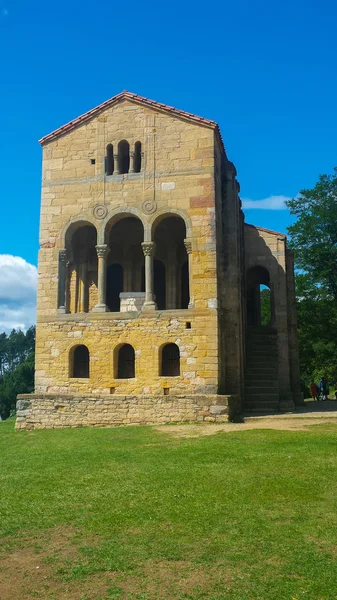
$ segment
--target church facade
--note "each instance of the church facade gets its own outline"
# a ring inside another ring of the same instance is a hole
[[[35,393],[18,397],[17,428],[30,428],[170,422],[238,418],[247,410],[290,410],[301,401],[300,392],[293,259],[282,234],[245,224],[234,165],[228,160],[219,128],[216,123],[127,92],[122,93],[41,139],[43,157],[38,290]]]

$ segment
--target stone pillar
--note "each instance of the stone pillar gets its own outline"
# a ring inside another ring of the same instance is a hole
[[[113,155],[114,159],[114,169],[113,174],[115,175],[119,174],[119,165],[118,154],[115,154]]]
[[[105,243],[104,245],[97,245],[96,248],[98,259],[98,304],[94,307],[93,312],[110,312],[106,304],[106,259],[108,252],[108,247]]]
[[[143,310],[155,310],[157,307],[153,295],[153,257],[155,249],[155,244],[152,242],[143,242],[142,246],[145,258],[145,301],[143,306]]]
[[[277,264],[271,273],[274,284],[275,324],[277,330],[278,344],[279,376],[279,384],[280,406],[280,410],[292,410],[295,406],[292,398],[290,382],[289,350],[288,329],[287,283],[286,274],[287,265],[286,264],[286,238],[283,236],[277,238]]]
[[[129,169],[129,173],[133,173],[134,171],[134,151],[130,151],[129,156],[130,156]]]
[[[185,238],[184,243],[188,257],[188,266],[189,288],[189,300],[188,307],[189,309],[194,308],[194,298],[192,294],[192,244],[191,240],[186,239]]]
[[[58,300],[58,313],[65,313],[69,312],[66,305],[66,282],[67,260],[67,249],[61,249],[59,253],[59,277]]]

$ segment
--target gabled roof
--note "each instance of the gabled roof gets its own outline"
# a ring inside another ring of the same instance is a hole
[[[280,236],[284,238],[286,238],[286,235],[283,233],[272,230],[257,226],[251,224],[245,223],[245,226],[253,228],[259,231],[261,231],[270,234]]]
[[[190,122],[214,129],[218,136],[221,144],[224,150],[223,142],[218,124],[215,122],[175,108],[123,90],[122,92],[66,124],[40,139],[39,142],[42,145],[55,139],[73,130],[77,127],[87,122],[108,108],[112,107],[118,103],[127,100],[153,109],[157,111],[163,112]]]

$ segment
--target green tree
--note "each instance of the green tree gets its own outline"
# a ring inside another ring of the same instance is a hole
[[[35,339],[35,327],[32,327],[25,333],[20,330],[14,330],[8,335],[5,333],[0,334],[0,414],[2,418],[7,418],[11,410],[15,409],[16,399],[17,394],[24,393],[31,393],[34,389],[34,361]]]
[[[310,190],[302,190],[299,196],[287,202],[291,214],[297,217],[296,222],[287,229],[290,236],[290,246],[294,251],[297,268],[302,270],[309,275],[312,283],[325,287],[337,303],[337,178],[337,167],[332,175],[321,175],[315,187]]]
[[[296,280],[298,326],[301,372],[303,380],[308,383],[312,380],[318,381],[325,374],[332,384],[337,381],[337,225],[337,169],[330,175],[321,175],[313,189],[300,191],[300,195],[287,203],[292,215],[297,217],[296,222],[287,229],[290,236],[289,246],[294,252],[297,271]]]

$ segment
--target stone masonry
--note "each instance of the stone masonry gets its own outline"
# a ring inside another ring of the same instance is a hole
[[[215,420],[222,414],[237,418],[244,410],[247,357],[246,338],[253,328],[258,326],[258,287],[261,283],[270,289],[271,319],[268,335],[276,339],[275,377],[277,381],[278,407],[287,411],[300,401],[292,255],[287,250],[285,236],[245,224],[234,165],[228,160],[219,129],[216,123],[129,93],[123,92],[40,140],[43,150],[37,323],[35,395],[19,397],[17,428],[30,428],[165,422],[208,419]]]

